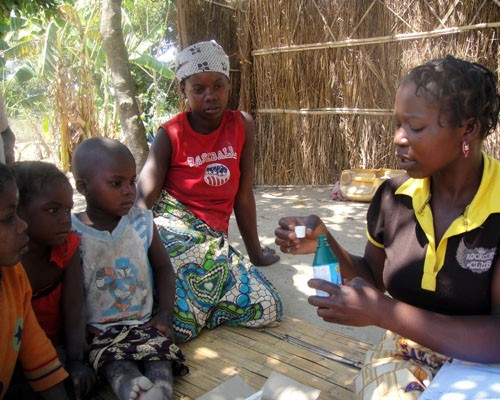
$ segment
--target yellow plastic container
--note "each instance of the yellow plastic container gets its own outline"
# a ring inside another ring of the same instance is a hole
[[[366,202],[370,202],[377,189],[382,183],[385,180],[400,175],[405,174],[406,170],[390,169],[383,168],[379,169],[352,169],[342,171],[340,179],[340,193],[348,200]]]

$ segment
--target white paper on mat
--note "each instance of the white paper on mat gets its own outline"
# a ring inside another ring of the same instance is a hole
[[[197,399],[200,400],[227,400],[231,399],[238,400],[247,400],[251,396],[255,394],[256,390],[254,389],[245,382],[243,380],[240,375],[236,375],[231,378],[220,385],[211,391],[202,396]]]
[[[265,383],[261,391],[257,391],[250,386],[237,374],[211,391],[200,397],[196,400],[317,400],[320,394],[320,390],[304,385],[292,379],[273,371]]]
[[[320,394],[320,390],[302,384],[288,377],[273,371],[263,387],[262,400],[316,400]]]
[[[262,400],[262,397],[263,391],[261,390],[250,396],[245,399],[246,400]]]
[[[470,363],[458,360],[453,360],[453,362],[444,364],[438,372],[427,389],[423,393],[418,400],[500,400],[500,366],[483,364]]]

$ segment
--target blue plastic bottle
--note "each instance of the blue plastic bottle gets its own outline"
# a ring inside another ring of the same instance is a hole
[[[339,262],[328,244],[326,235],[320,235],[318,238],[318,243],[313,262],[313,274],[315,278],[323,279],[336,284],[342,284]],[[317,290],[316,292],[318,296],[328,296],[329,294],[323,291]]]

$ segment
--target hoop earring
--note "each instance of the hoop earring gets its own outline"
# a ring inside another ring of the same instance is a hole
[[[469,144],[464,140],[462,143],[462,150],[464,158],[467,158],[469,155]]]

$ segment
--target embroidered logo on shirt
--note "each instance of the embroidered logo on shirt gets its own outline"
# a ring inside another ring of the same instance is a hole
[[[463,269],[467,269],[475,273],[482,273],[487,272],[491,268],[493,260],[495,256],[495,248],[488,249],[481,247],[473,248],[471,249],[467,248],[462,238],[457,249],[456,260],[457,258],[458,263]]]
[[[21,317],[16,320],[16,325],[14,331],[13,343],[12,341],[14,351],[18,352],[21,344],[21,340],[23,328],[23,325],[24,319]]]
[[[211,164],[207,166],[205,170],[204,181],[210,186],[221,186],[227,182],[230,178],[230,172],[228,168],[223,164],[215,163],[216,164]]]

